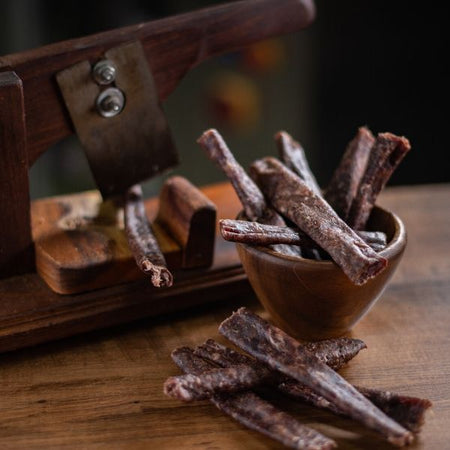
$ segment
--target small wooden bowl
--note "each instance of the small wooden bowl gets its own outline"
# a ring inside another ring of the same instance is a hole
[[[275,322],[288,333],[299,338],[309,340],[317,340],[340,336],[346,333],[367,313],[381,295],[393,274],[403,254],[407,241],[405,228],[401,220],[394,214],[379,207],[374,207],[366,229],[386,232],[388,244],[386,248],[379,253],[389,261],[385,270],[362,286],[354,285],[333,261],[319,261],[297,257],[285,256],[264,247],[259,247],[236,243],[240,258],[249,280],[259,300],[268,311]]]

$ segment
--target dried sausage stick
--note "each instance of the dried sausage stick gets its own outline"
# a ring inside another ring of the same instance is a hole
[[[334,370],[339,370],[348,362],[358,354],[360,350],[367,348],[365,343],[362,340],[350,338],[336,338],[320,341],[303,343],[302,345],[309,351]],[[255,368],[261,376],[268,379],[279,378],[280,374],[275,372],[266,365],[244,354],[240,353],[220,344],[212,339],[208,339],[205,343],[199,346],[194,350],[196,354],[204,358],[212,361],[222,367],[229,367],[229,363],[236,365],[247,365]]]
[[[302,343],[305,348],[334,370],[339,370],[348,362],[352,359],[363,349],[367,348],[366,344],[360,339],[348,338],[344,337],[312,342]],[[263,376],[268,376],[269,371],[273,375],[273,370],[254,359],[220,344],[212,339],[208,339],[203,345],[199,346],[195,349],[195,353],[208,359],[212,360],[220,366],[224,366],[223,361],[230,360],[233,364],[257,366],[258,371],[266,370],[267,374]],[[203,349],[206,352],[202,353]]]
[[[286,227],[282,227],[240,220],[226,219],[221,219],[219,222],[220,229],[222,236],[225,240],[247,244],[265,246],[273,244],[280,244],[299,245],[303,248],[317,248],[317,244],[304,233],[297,228]],[[382,232],[372,231],[358,231],[356,232],[374,251],[380,251],[386,247],[386,234]]]
[[[267,209],[267,205],[263,195],[260,190],[247,174],[240,164],[236,160],[218,131],[214,129],[209,129],[203,133],[197,141],[207,154],[208,157],[221,168],[232,184],[242,204],[245,214],[250,221],[259,221],[265,214]],[[285,223],[279,215],[279,219],[272,219],[278,221],[281,226]]]
[[[369,231],[357,230],[356,232],[374,251],[378,252],[384,249],[387,245],[387,237],[385,233],[380,231]]]
[[[284,227],[264,224],[242,220],[226,219],[220,219],[219,224],[220,230],[223,238],[230,241],[264,246],[276,243],[277,244],[281,243],[286,244],[313,247],[317,245],[309,237],[299,230],[284,226]]]
[[[260,371],[256,368],[241,364],[236,364],[226,368],[214,368],[197,375],[191,374],[169,377],[164,384],[164,393],[170,396],[186,402],[210,398],[214,393],[223,392],[235,392],[249,389],[261,383],[264,379],[267,371],[264,366]]]
[[[392,174],[411,147],[409,142],[406,138],[397,136],[391,133],[380,133],[377,137],[369,156],[366,169],[358,188],[357,193],[352,203],[347,222],[349,226],[357,230],[363,230],[378,196]]]
[[[285,131],[280,131],[274,136],[278,147],[280,158],[286,166],[299,176],[312,191],[317,195],[321,196],[322,194],[321,190],[308,164],[303,147],[296,141]]]
[[[302,180],[275,158],[264,158],[253,163],[251,167],[251,173],[275,209],[292,221],[330,255],[352,282],[358,285],[362,285],[382,271],[387,266],[387,260],[370,248],[334,211],[323,198],[314,194]]]
[[[216,394],[209,399],[218,409],[232,417],[240,423],[251,429],[258,431],[278,441],[291,448],[310,450],[329,450],[336,447],[336,443],[332,440],[312,429],[303,425],[291,416],[278,409],[252,392],[248,391],[234,394]],[[192,349],[185,347],[172,351],[172,359],[185,373],[199,375],[215,366],[210,362],[195,355]]]
[[[430,400],[394,394],[388,391],[384,391],[359,387],[354,387],[384,413],[411,432],[418,433],[424,422],[425,411],[432,406]],[[336,405],[295,380],[287,378],[276,386],[278,390],[291,397],[341,416],[349,416],[345,412]]]
[[[371,389],[357,386],[356,388],[389,416],[392,417],[406,428],[415,433],[419,432],[424,422],[425,413],[432,405],[431,400],[397,394],[387,391],[383,391],[375,389]]]
[[[208,157],[223,171],[230,181],[236,192],[240,200],[247,218],[252,221],[258,221],[269,224],[281,226],[285,226],[284,220],[278,213],[268,206],[261,191],[251,178],[247,174],[240,164],[236,160],[218,131],[214,129],[209,129],[203,133],[197,141],[207,154]],[[284,245],[279,245],[274,248],[275,251],[292,256],[299,256],[302,250]]]
[[[370,131],[367,127],[360,127],[356,135],[348,145],[341,159],[339,164],[335,170],[325,192],[325,199],[341,218],[347,222],[350,208],[356,196],[359,185],[366,169],[367,163],[371,149],[375,141],[375,139]]]
[[[263,383],[267,384],[280,382],[278,374],[265,365],[257,362],[251,358],[229,350],[231,352],[232,366],[228,365],[225,369],[212,369],[197,376],[190,374],[181,376],[169,377],[164,384],[165,393],[184,401],[190,401],[208,398],[215,392],[234,392],[251,388]],[[357,339],[339,338],[313,343],[308,343],[304,345],[321,360],[334,369],[338,369],[355,356],[361,349],[366,347],[363,341]],[[214,355],[218,355],[219,359],[225,357],[228,349],[212,340],[208,340],[203,346],[199,346],[194,350],[195,354],[215,362]],[[238,358],[242,357],[242,363]],[[224,365],[219,362],[220,367]]]
[[[265,365],[250,357],[220,344],[210,338],[205,343],[194,350],[195,354],[212,361],[227,370],[231,367],[242,367],[246,365],[256,370],[248,379],[247,388],[251,389],[263,384],[276,386],[278,390],[294,398],[306,403],[339,415],[347,415],[335,405],[294,379],[284,376],[270,369]],[[386,414],[410,431],[418,433],[424,422],[424,414],[432,405],[430,400],[400,395],[386,391],[359,387],[355,388]],[[340,344],[349,357],[353,354],[352,349],[357,352],[363,342],[355,339],[348,339],[347,344]],[[326,363],[335,370],[339,370],[347,361],[347,357],[342,359],[342,355]],[[312,350],[316,344],[322,347],[325,353],[329,350],[329,346],[333,346],[333,342],[338,339],[305,344]],[[217,380],[215,384],[211,383],[209,395],[222,389],[222,384]],[[228,380],[227,390],[231,393],[233,385],[232,380]],[[260,378],[254,385],[250,384],[259,374]],[[319,351],[316,355],[321,359]],[[330,364],[333,360],[334,364]]]
[[[125,230],[129,246],[138,266],[145,274],[150,276],[153,286],[158,287],[172,286],[173,280],[173,276],[166,266],[166,262],[154,235],[146,214],[143,199],[142,189],[138,184],[129,189],[126,195],[124,208],[125,224]]]
[[[301,178],[310,189],[318,195],[321,196],[322,192],[310,168],[306,158],[304,150],[300,144],[296,141],[285,131],[280,131],[274,136],[278,147],[280,157],[284,164]],[[310,247],[302,248],[302,255],[306,258],[318,260],[328,259],[328,255],[314,246]]]
[[[397,446],[401,446],[411,443],[414,439],[412,434],[403,427],[388,417],[332,369],[322,362],[312,353],[280,329],[271,325],[266,321],[244,308],[240,309],[222,323],[219,328],[219,332],[236,345],[272,368],[306,385],[315,392],[334,404],[349,416],[386,437],[388,441]]]

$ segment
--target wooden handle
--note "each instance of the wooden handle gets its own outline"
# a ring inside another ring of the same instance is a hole
[[[269,37],[292,32],[305,27],[313,20],[315,12],[313,0],[249,0],[235,2],[190,13],[79,38],[0,58],[0,71],[14,70],[23,82],[27,123],[28,156],[30,165],[51,145],[74,132],[55,81],[55,73],[83,60],[96,61],[110,48],[129,41],[141,40],[156,82],[160,99],[164,100],[175,88],[183,76],[193,67],[211,56],[234,50]]]

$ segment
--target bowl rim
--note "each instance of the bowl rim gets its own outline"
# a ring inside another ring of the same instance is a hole
[[[403,222],[398,215],[385,208],[375,205],[374,208],[392,216],[395,226],[394,234],[384,249],[376,253],[389,260],[401,252],[405,248],[407,241],[406,229]],[[338,267],[336,263],[332,260],[316,260],[299,256],[287,255],[282,254],[267,247],[240,243],[236,243],[236,245],[244,247],[246,251],[256,254],[256,253],[261,252],[269,255],[279,260],[296,262],[312,266],[325,268],[328,267]],[[242,215],[242,210],[237,216],[238,218]]]

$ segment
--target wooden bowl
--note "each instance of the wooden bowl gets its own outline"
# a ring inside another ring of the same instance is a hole
[[[249,280],[259,300],[268,311],[275,323],[291,335],[308,340],[317,340],[340,336],[349,331],[369,310],[381,295],[393,274],[403,254],[407,241],[405,228],[401,220],[394,214],[379,207],[374,207],[366,229],[386,232],[388,245],[380,254],[388,260],[388,265],[379,275],[360,286],[354,285],[333,261],[319,261],[282,255],[267,248],[236,243],[240,258]]]

